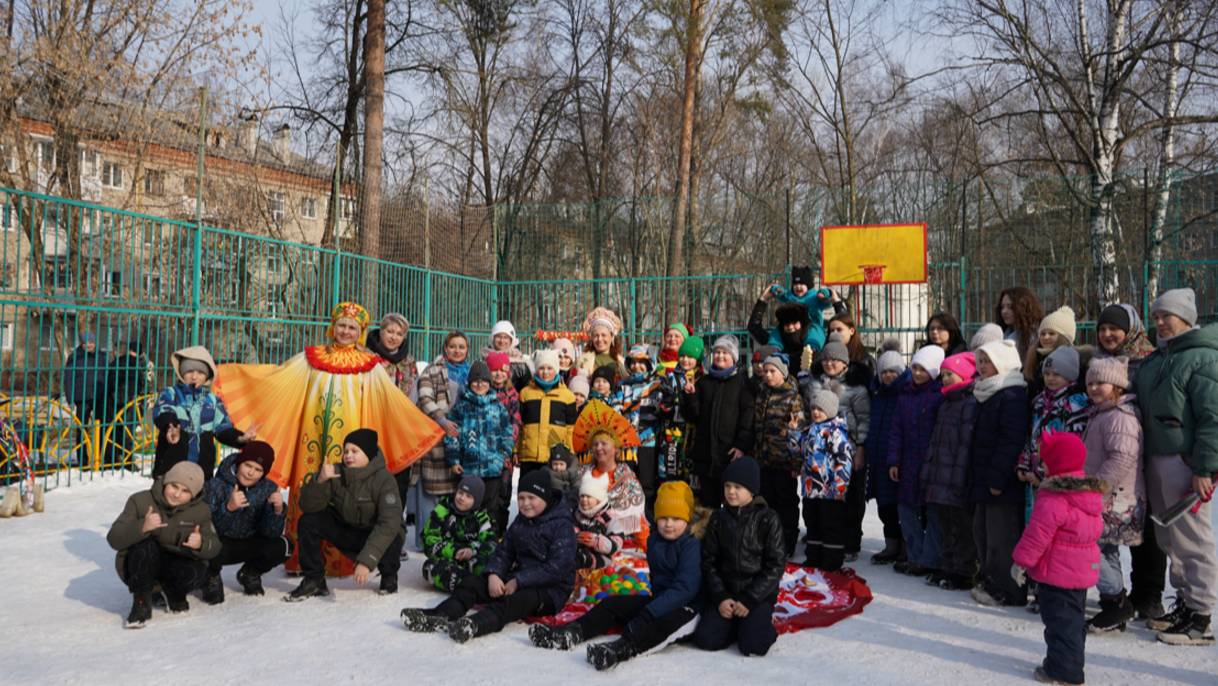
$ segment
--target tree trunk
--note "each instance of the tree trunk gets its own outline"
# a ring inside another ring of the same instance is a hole
[[[365,256],[379,258],[381,249],[381,185],[384,109],[385,50],[385,0],[369,0],[366,31],[364,45],[365,118],[360,233],[360,252]],[[375,311],[376,290],[375,263],[368,263],[364,281],[367,286],[364,305],[371,311]]]
[[[701,62],[701,17],[704,0],[690,0],[686,37],[682,115],[677,176],[677,187],[674,199],[673,218],[669,234],[666,276],[674,277],[683,264],[682,250],[684,241],[688,196],[689,191],[696,81],[698,77],[698,66]],[[666,282],[664,304],[665,322],[678,310],[671,301],[671,282]]]
[[[1162,131],[1162,145],[1155,201],[1147,242],[1149,246],[1147,258],[1148,266],[1148,277],[1145,286],[1146,298],[1155,298],[1160,290],[1159,282],[1160,278],[1159,264],[1162,259],[1163,235],[1167,217],[1167,210],[1171,192],[1172,176],[1174,165],[1174,125],[1172,121],[1176,115],[1180,54],[1180,42],[1174,39],[1169,48],[1170,53],[1164,99],[1164,116],[1168,122]],[[1173,38],[1175,37],[1178,21],[1178,14],[1172,17]]]

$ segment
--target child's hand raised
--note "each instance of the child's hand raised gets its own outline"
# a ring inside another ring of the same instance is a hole
[[[800,413],[797,411],[791,413],[788,423],[788,428],[791,430],[795,430],[799,429],[800,423]]]
[[[141,529],[142,533],[146,534],[167,526],[167,523],[163,522],[161,516],[151,504],[146,511]]]
[[[275,490],[268,498],[268,502],[272,507],[276,515],[283,514],[284,504],[282,495],[279,490]]]
[[[333,463],[327,463],[322,466],[317,479],[319,483],[338,477],[338,471],[336,465]]]
[[[683,390],[685,393],[690,395],[694,394],[696,390],[695,385],[692,380],[687,378],[684,385]]]
[[[258,425],[254,424],[238,438],[239,442],[246,443],[256,440]]]
[[[240,509],[247,507],[249,505],[247,497],[240,489],[239,485],[235,485],[226,504],[226,509],[231,512],[235,512]]]
[[[201,549],[202,545],[201,531],[199,526],[197,524],[182,545],[185,547],[195,550]]]

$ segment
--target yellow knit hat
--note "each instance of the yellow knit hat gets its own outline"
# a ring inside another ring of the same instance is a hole
[[[654,507],[654,516],[658,519],[664,517],[681,519],[687,522],[691,521],[695,504],[693,492],[688,484],[682,481],[671,481],[662,483],[658,491]]]

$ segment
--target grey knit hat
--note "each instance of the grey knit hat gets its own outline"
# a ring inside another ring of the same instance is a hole
[[[894,350],[890,350],[881,354],[877,363],[878,373],[890,372],[903,373],[907,367],[906,361],[900,352]]]
[[[1093,358],[1087,370],[1086,379],[1087,384],[1097,383],[1095,384],[1107,383],[1119,388],[1128,390],[1130,383],[1128,372],[1128,358],[1124,356],[1115,357]]]
[[[813,394],[810,400],[810,404],[812,408],[819,408],[831,419],[838,415],[839,407],[839,398],[835,393],[829,390],[820,390]]]
[[[836,360],[848,364],[850,360],[849,356],[849,352],[841,335],[837,333],[834,333],[829,336],[828,340],[820,352],[822,360]]]
[[[1065,378],[1072,383],[1078,380],[1080,369],[1080,359],[1078,351],[1071,346],[1061,346],[1048,355],[1043,364],[1042,371],[1051,371]]]
[[[739,344],[735,336],[725,335],[716,339],[712,346],[712,350],[721,349],[726,351],[732,358],[734,364],[739,362]]]
[[[1162,312],[1175,315],[1186,322],[1190,326],[1195,326],[1198,318],[1195,291],[1190,288],[1171,289],[1161,294],[1151,305],[1151,313]]]

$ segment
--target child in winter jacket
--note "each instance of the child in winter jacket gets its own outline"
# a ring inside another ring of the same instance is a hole
[[[799,377],[806,404],[813,394],[822,389],[833,390],[839,397],[840,413],[846,424],[851,442],[855,447],[853,473],[860,476],[852,481],[846,496],[846,511],[843,521],[843,545],[847,548],[846,559],[853,560],[857,558],[862,538],[862,527],[866,498],[865,444],[870,434],[870,384],[874,374],[866,356],[853,361],[845,332],[836,331],[830,334],[816,362],[809,362],[810,371]],[[803,356],[809,357],[810,347]]]
[[[1097,582],[1100,553],[1097,542],[1103,530],[1103,492],[1107,488],[1098,478],[1086,476],[1083,470],[1087,457],[1083,441],[1073,433],[1052,433],[1042,437],[1041,454],[1048,477],[1043,481],[1027,527],[1014,550],[1011,574],[1016,583],[1023,584],[1025,574],[1039,584],[1038,594],[1048,656],[1034,672],[1038,681],[1073,684],[1084,684],[1085,624],[1086,590]]]
[[[1101,563],[1098,584],[1101,611],[1088,621],[1088,629],[1093,632],[1122,631],[1135,615],[1134,606],[1126,595],[1120,552],[1120,546],[1136,546],[1141,544],[1146,510],[1146,499],[1142,465],[1142,429],[1135,397],[1125,392],[1130,385],[1127,357],[1092,358],[1086,376],[1089,401],[1089,416],[1083,438],[1087,453],[1085,473],[1102,481],[1109,487],[1104,496],[1103,522],[1104,528],[1100,540]]]
[[[205,480],[211,479],[216,462],[215,445],[216,440],[230,447],[238,447],[256,438],[254,429],[244,432],[234,427],[222,401],[210,388],[216,377],[216,366],[208,350],[200,345],[179,350],[170,355],[177,380],[176,384],[161,391],[153,408],[153,422],[158,431],[152,477],[164,475],[174,465],[183,461],[198,464],[203,471]]]
[[[690,438],[697,429],[690,420],[681,393],[687,382],[695,386],[704,373],[702,362],[705,346],[701,338],[691,336],[684,341],[679,349],[676,367],[665,377],[669,396],[666,419],[657,452],[657,471],[661,481],[677,480],[688,481],[691,473]]]
[[[126,628],[141,629],[151,617],[150,596],[157,582],[162,586],[170,612],[176,613],[189,611],[186,593],[203,585],[206,573],[206,562],[220,552],[220,541],[211,522],[209,508],[200,497],[204,484],[203,472],[197,464],[184,462],[174,465],[166,474],[155,479],[151,489],[138,492],[128,498],[124,507],[107,534],[107,541],[116,552],[116,567],[120,578],[128,587],[133,596],[133,604],[125,624]]]
[[[838,416],[838,397],[830,391],[822,389],[812,397],[809,409],[811,424],[805,431],[800,429],[802,422],[794,417],[790,421],[788,433],[788,450],[802,462],[801,487],[803,498],[803,513],[807,534],[805,565],[829,571],[839,570],[844,560],[844,544],[846,521],[846,495],[852,476],[855,446],[849,438],[844,419]]]
[[[453,473],[458,476],[471,475],[497,487],[486,489],[482,505],[495,522],[506,521],[508,506],[500,485],[514,446],[513,440],[514,428],[508,411],[491,388],[492,378],[488,365],[481,361],[475,361],[470,368],[466,390],[448,412],[447,418],[459,428],[456,436],[446,435],[444,441],[446,462]]]
[[[690,483],[703,506],[717,508],[722,500],[721,474],[728,463],[754,448],[754,397],[740,362],[739,344],[734,336],[721,336],[712,345],[711,364],[706,373],[695,382],[687,380],[682,390],[681,400],[687,419],[694,424],[690,457],[692,474]]]
[[[402,509],[395,479],[387,470],[384,456],[380,453],[375,430],[360,428],[344,437],[342,463],[325,463],[315,479],[303,485],[299,502],[302,513],[297,526],[299,557],[303,579],[299,586],[283,599],[289,602],[299,602],[311,597],[329,595],[324,575],[323,542],[329,542],[331,547],[356,562],[354,578],[357,585],[366,584],[374,567],[380,574],[379,595],[397,593],[401,550],[404,540]]]
[[[943,398],[938,377],[944,357],[943,347],[929,344],[919,349],[911,359],[911,381],[900,389],[887,454],[889,478],[898,483],[898,509],[907,560],[893,566],[896,571],[914,576],[925,576],[939,567],[939,532],[925,517],[925,500],[920,488],[921,467],[929,447],[939,406]]]
[[[558,373],[559,365],[556,350],[537,350],[533,357],[535,372],[529,383],[520,393],[522,425],[516,448],[517,461],[523,474],[545,468],[549,460],[551,447],[560,443],[571,448],[571,433],[577,414],[574,396],[562,381]]]
[[[569,448],[562,444],[557,444],[551,448],[551,456],[547,470],[551,480],[551,487],[559,491],[568,505],[574,507],[579,497],[580,482],[584,473],[582,466]]]
[[[502,630],[508,623],[530,616],[552,615],[563,607],[575,584],[577,543],[571,524],[571,514],[559,494],[550,487],[548,474],[537,470],[521,475],[517,495],[518,515],[509,527],[482,575],[466,577],[449,597],[434,608],[405,608],[400,615],[406,629],[415,632],[446,632],[455,642],[464,643],[473,638]],[[464,616],[473,605],[482,605],[472,616]]]
[[[1044,382],[1042,372],[1044,362],[1051,353],[1060,348],[1073,346],[1077,327],[1074,310],[1067,306],[1063,306],[1043,318],[1038,326],[1038,334],[1037,345],[1028,348],[1022,362],[1023,373],[1028,384],[1028,399],[1035,399],[1044,389]]]
[[[663,431],[663,407],[670,403],[664,377],[653,374],[654,363],[647,345],[635,345],[628,351],[626,358],[628,375],[621,383],[617,392],[609,403],[636,428],[640,441],[638,448],[623,450],[618,459],[633,466],[643,488],[647,512],[651,511],[658,484],[656,456],[657,438]]]
[[[969,458],[969,502],[975,507],[973,528],[980,569],[978,583],[972,590],[972,597],[980,604],[1022,606],[1027,604],[1026,589],[1010,577],[1011,552],[1024,526],[1024,489],[1014,473],[1017,459],[1026,438],[1029,424],[1026,386],[1014,340],[1002,340],[984,344],[975,353],[978,375],[971,391],[978,403]]]
[[[513,452],[521,431],[521,410],[519,393],[512,383],[511,376],[510,358],[506,353],[494,352],[487,355],[486,361],[491,373],[492,387],[499,401],[507,411],[513,427]],[[506,462],[501,479],[497,482],[486,483],[488,493],[497,490],[497,494],[491,496],[497,504],[496,508],[488,511],[496,531],[500,535],[506,530],[510,500],[512,496],[512,477],[515,455]]]
[[[689,526],[694,507],[694,496],[687,483],[674,481],[660,485],[655,506],[656,527],[650,536],[647,549],[651,586],[651,596],[608,596],[575,622],[554,628],[539,623],[530,627],[529,634],[534,646],[568,650],[583,641],[603,634],[616,624],[623,627],[621,636],[616,640],[587,646],[587,660],[599,670],[604,670],[640,654],[656,651],[691,632],[698,615],[694,606],[700,590],[701,574],[700,541],[690,533]]]
[[[760,487],[760,467],[751,457],[741,457],[730,463],[722,472],[724,506],[712,514],[702,541],[701,569],[706,603],[702,608],[694,635],[694,644],[702,650],[719,651],[735,642],[742,655],[765,655],[776,640],[777,635],[771,619],[786,561],[782,528],[777,515],[758,494]]]
[[[615,366],[605,365],[594,370],[590,379],[590,392],[589,399],[598,399],[609,402],[617,390],[617,372]]]
[[[938,534],[939,552],[939,565],[931,574],[930,581],[947,590],[967,590],[973,587],[977,569],[977,554],[972,532],[973,513],[968,505],[967,477],[977,404],[972,392],[975,370],[974,353],[967,352],[950,356],[944,360],[940,368],[940,377],[942,401],[938,408],[928,450],[921,469],[920,486],[926,503],[928,528]]]
[[[208,576],[202,595],[204,602],[215,605],[224,601],[224,590],[220,575],[222,566],[243,563],[236,575],[245,595],[264,595],[261,576],[281,564],[292,554],[292,543],[284,535],[286,504],[277,484],[265,477],[274,463],[274,449],[263,441],[253,441],[222,461],[214,478],[206,483],[204,493],[221,545],[221,552],[209,562]]]
[[[898,496],[898,484],[889,478],[887,457],[889,441],[895,417],[900,389],[909,383],[911,374],[901,353],[895,347],[882,353],[877,362],[878,373],[870,386],[871,400],[870,424],[865,449],[865,456],[868,473],[868,498],[875,499],[879,517],[883,525],[884,549],[871,557],[872,564],[883,565],[904,559],[902,534],[899,521]]]
[[[762,383],[754,405],[754,425],[757,429],[753,455],[761,466],[761,495],[778,514],[784,530],[784,544],[788,558],[794,553],[799,531],[799,489],[797,479],[801,464],[799,456],[793,455],[788,445],[788,428],[794,419],[800,424],[805,420],[804,403],[788,370],[788,362],[783,354],[777,353],[764,360],[762,367]]]
[[[582,569],[607,567],[611,562],[613,556],[621,549],[623,542],[623,535],[610,533],[610,527],[614,514],[609,506],[609,474],[594,475],[592,470],[584,473],[579,486],[578,502],[574,514],[575,533],[579,544],[577,555],[577,566]]]
[[[1087,418],[1087,396],[1078,385],[1080,358],[1077,350],[1068,345],[1053,350],[1044,360],[1041,374],[1043,389],[1032,401],[1031,433],[1019,458],[1016,469],[1019,479],[1035,488],[1046,474],[1039,454],[1040,441],[1043,434],[1049,432],[1067,432],[1081,435],[1085,427]]]
[[[481,574],[496,547],[496,534],[489,515],[483,506],[487,486],[478,476],[466,475],[461,480],[454,495],[442,497],[433,510],[426,525],[423,536],[426,559],[422,566],[422,577],[439,590],[452,593],[467,577]]]

